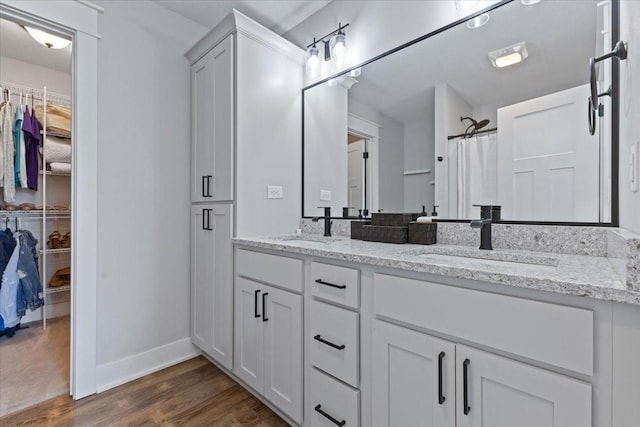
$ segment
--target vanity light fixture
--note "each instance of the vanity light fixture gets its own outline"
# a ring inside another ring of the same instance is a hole
[[[501,68],[513,65],[523,61],[528,57],[528,54],[525,41],[487,53],[493,66],[497,68]]]
[[[467,21],[466,24],[468,28],[473,29],[479,28],[485,25],[489,20],[490,19],[490,15],[486,13],[484,13],[480,15]]]
[[[362,72],[361,67],[359,67],[350,71],[349,74],[350,77],[356,77],[360,76]]]
[[[59,49],[65,48],[71,44],[71,41],[48,33],[39,29],[31,27],[25,26],[25,29],[34,40],[48,48]]]
[[[475,7],[479,2],[479,0],[455,0],[455,5],[456,9],[460,11],[464,11],[469,10]]]
[[[337,62],[341,62],[346,56],[346,35],[344,30],[349,24],[342,25],[340,22],[337,29],[327,34],[319,39],[314,38],[312,43],[307,46],[307,73],[312,76],[317,76],[320,66],[320,51],[317,47],[317,43],[324,43],[324,61],[329,61],[333,59]]]
[[[521,3],[526,6],[528,6],[536,4],[540,2],[542,0],[521,0]]]

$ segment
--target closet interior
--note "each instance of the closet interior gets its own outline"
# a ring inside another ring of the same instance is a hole
[[[4,19],[0,19],[0,185],[0,328],[0,381],[2,385],[0,396],[0,416],[69,392],[70,323],[72,278],[71,259],[72,193],[71,46],[70,41],[58,40],[56,45],[37,38],[31,28]]]

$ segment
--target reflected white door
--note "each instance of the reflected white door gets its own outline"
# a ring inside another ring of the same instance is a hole
[[[365,151],[365,140],[363,139],[347,145],[348,157],[348,206],[349,206],[355,209],[360,209],[364,208],[364,161],[363,154]]]
[[[503,218],[513,220],[565,221],[594,222],[599,221],[599,137],[589,135],[587,127],[587,102],[589,91],[588,85],[584,85],[498,109],[498,203],[502,205]]]

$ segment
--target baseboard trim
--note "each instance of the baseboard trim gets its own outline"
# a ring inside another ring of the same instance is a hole
[[[202,353],[191,342],[190,338],[185,338],[144,352],[143,352],[112,362],[97,366],[96,371],[96,388],[97,394],[131,381],[198,356]]]

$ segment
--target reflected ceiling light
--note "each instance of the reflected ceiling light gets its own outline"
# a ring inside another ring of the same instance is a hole
[[[523,61],[528,57],[528,54],[525,41],[516,44],[487,53],[493,66],[497,68],[501,68],[513,65]]]
[[[479,2],[479,0],[455,0],[455,5],[456,9],[460,11],[464,11],[469,10],[475,7]]]
[[[333,58],[338,66],[342,65],[342,62],[346,56],[346,36],[344,29],[350,24],[341,25],[340,22],[337,29],[327,34],[319,39],[314,38],[312,43],[307,46],[307,73],[313,77],[317,76],[321,64],[320,63],[319,50],[317,47],[317,43],[324,43],[324,61],[331,61]]]
[[[536,4],[540,2],[542,0],[521,0],[521,2],[522,4],[527,6]]]
[[[65,48],[71,44],[71,41],[48,33],[44,31],[34,28],[26,26],[25,29],[34,40],[48,48],[59,49]]]
[[[486,13],[484,13],[469,20],[468,20],[466,24],[468,28],[473,29],[479,28],[483,26],[489,21],[490,17],[490,15]]]
[[[360,66],[359,68],[354,69],[349,72],[349,76],[352,77],[356,77],[360,76],[362,71]]]
[[[332,78],[327,81],[328,85],[328,86],[333,87],[337,85],[337,80],[336,78]]]

